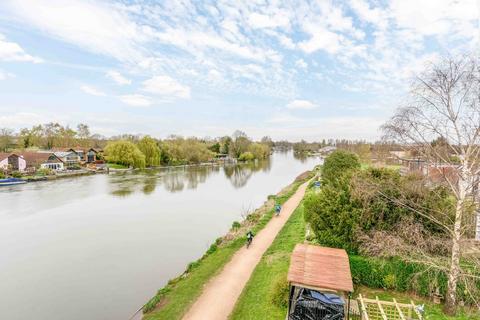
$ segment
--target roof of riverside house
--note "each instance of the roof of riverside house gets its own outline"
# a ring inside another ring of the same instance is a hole
[[[8,153],[0,152],[0,161],[5,159],[9,157],[12,153]]]
[[[350,269],[348,256],[345,250],[341,249],[330,248],[303,244],[297,244],[292,254],[291,258],[290,267],[288,273],[288,281],[294,284],[311,288],[335,290],[338,291],[353,292],[353,284]]]
[[[62,160],[56,156],[53,152],[49,153],[43,152],[24,152],[17,154],[20,156],[27,162],[27,166],[29,166],[41,164],[46,162],[52,155],[56,157],[57,162],[62,162]]]

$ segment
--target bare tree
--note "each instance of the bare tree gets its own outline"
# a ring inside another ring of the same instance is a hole
[[[462,254],[469,249],[462,247],[469,243],[468,238],[474,228],[472,222],[472,203],[476,209],[478,200],[475,194],[478,187],[478,179],[480,171],[480,90],[479,66],[477,58],[463,56],[455,58],[448,58],[437,64],[432,64],[414,82],[409,101],[405,106],[398,109],[396,113],[383,127],[386,139],[396,141],[411,150],[415,150],[425,162],[425,167],[443,175],[442,181],[437,183],[444,183],[451,191],[455,199],[455,210],[451,223],[441,223],[449,237],[451,249],[446,270],[448,274],[448,284],[445,302],[445,311],[450,314],[455,314],[457,304],[456,287],[461,281],[472,282],[473,275],[461,267]],[[435,217],[428,216],[434,222],[439,223]],[[422,208],[416,208],[417,212],[422,214]],[[478,257],[471,262],[478,263]]]
[[[13,143],[13,130],[12,130],[8,128],[0,128],[0,152],[7,152],[12,145]]]

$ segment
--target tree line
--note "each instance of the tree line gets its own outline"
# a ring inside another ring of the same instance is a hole
[[[179,136],[170,136],[169,138],[161,140],[155,139],[149,136],[145,136],[139,139],[129,139],[124,137],[117,140],[108,142],[104,150],[105,156],[108,162],[109,162],[140,168],[163,165],[177,165],[196,164],[209,161],[217,157],[229,157],[237,159],[241,161],[264,160],[270,156],[273,144],[270,138],[266,137],[259,142],[256,142],[249,138],[244,132],[237,131],[231,136],[226,136],[214,139],[199,139],[194,137],[186,138]]]

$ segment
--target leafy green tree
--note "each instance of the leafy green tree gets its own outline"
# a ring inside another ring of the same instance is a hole
[[[215,143],[208,147],[209,150],[213,152],[218,154],[219,152],[220,154],[220,149],[221,147],[219,142],[215,142]]]
[[[248,151],[243,153],[238,157],[239,162],[240,161],[250,161],[255,159],[255,155],[251,152]]]
[[[149,136],[145,136],[139,141],[137,145],[140,151],[144,154],[145,158],[145,162],[146,166],[150,167],[151,166],[156,166],[160,164],[160,154],[161,152],[155,140]]]
[[[207,144],[195,138],[184,138],[182,137],[174,136],[162,141],[161,147],[162,153],[162,162],[167,159],[169,165],[179,165],[192,163],[193,164],[209,161],[213,156],[212,152],[208,149]]]
[[[268,158],[270,154],[271,150],[269,146],[265,144],[261,143],[251,143],[248,147],[248,152],[252,154],[253,154],[254,158],[256,159],[263,160]]]
[[[357,253],[357,246],[354,241],[355,231],[358,225],[359,218],[361,213],[359,204],[351,198],[350,179],[349,175],[340,175],[337,183],[324,185],[318,194],[311,194],[304,201],[305,217],[310,224],[319,242],[324,245],[332,247],[343,248],[350,252]]]
[[[36,147],[40,147],[42,143],[43,135],[43,129],[42,125],[36,125],[38,126],[33,126],[31,129],[25,128],[20,131],[19,136],[21,142],[20,143],[22,148]]]
[[[360,167],[360,163],[356,154],[347,151],[341,150],[336,150],[325,159],[322,171],[322,177],[323,181],[327,183],[336,181],[339,177],[347,173],[352,170],[359,169]]]
[[[145,155],[140,151],[136,145],[129,141],[120,140],[120,141],[109,142],[105,148],[104,152],[106,156],[106,160],[111,163],[123,164],[124,165],[131,166],[135,168],[145,168]]]
[[[233,157],[237,158],[243,153],[249,150],[248,149],[248,148],[251,143],[250,139],[247,136],[244,132],[238,130],[234,132],[232,142],[230,148],[230,153]]]
[[[45,124],[43,127],[43,135],[45,142],[44,147],[48,149],[51,149],[55,147],[59,146],[63,128],[59,123],[50,122],[50,123]]]
[[[230,148],[232,141],[231,137],[227,136],[223,137],[222,137],[220,141],[221,144],[220,153],[225,154],[230,154]]]
[[[8,152],[13,143],[13,130],[6,128],[0,128],[0,151],[3,152]]]

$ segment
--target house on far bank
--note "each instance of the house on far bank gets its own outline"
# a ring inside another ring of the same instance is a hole
[[[45,150],[39,151],[36,153],[41,154],[52,154],[52,153],[62,161],[65,167],[71,167],[80,165],[81,158],[80,156],[75,150],[71,149],[55,149],[53,150]]]
[[[63,161],[56,156],[52,153],[23,152],[19,153],[0,153],[0,169],[7,171],[18,171],[22,172],[29,171],[34,171],[40,168],[47,168],[58,171],[64,169]]]
[[[50,151],[50,153],[40,152],[24,152],[19,155],[25,160],[27,165],[27,169],[29,169],[33,171],[37,169],[42,168],[50,169],[56,171],[60,171],[65,169],[65,165],[63,160]]]
[[[80,157],[80,161],[83,163],[93,163],[100,159],[99,158],[98,155],[101,151],[94,148],[77,148],[73,149],[69,149],[76,152]]]
[[[101,151],[101,150],[93,148],[88,148],[76,147],[74,148],[56,148],[49,151],[40,151],[43,152],[53,152],[63,159],[65,161],[70,163],[77,162],[76,164],[80,164],[93,163],[100,159],[98,155]],[[78,161],[75,159],[78,155]],[[68,152],[68,159],[66,158]]]
[[[18,155],[14,153],[0,153],[0,169],[7,171],[25,171],[27,166],[26,161]]]

